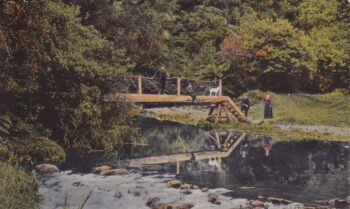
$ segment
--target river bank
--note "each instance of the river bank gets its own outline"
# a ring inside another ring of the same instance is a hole
[[[274,102],[274,118],[266,120],[262,119],[263,107],[263,102],[264,93],[260,91],[251,91],[246,93],[250,96],[252,104],[248,117],[249,123],[220,124],[221,128],[234,128],[240,131],[249,132],[257,134],[279,136],[280,140],[287,139],[310,139],[333,140],[350,140],[350,120],[348,116],[350,111],[349,105],[341,105],[346,104],[350,101],[350,96],[339,91],[331,93],[319,95],[303,94],[273,94]],[[205,121],[210,107],[200,106],[188,106],[182,107],[174,106],[169,109],[168,107],[160,108],[150,108],[144,109],[144,114],[163,120],[175,121],[186,124],[205,126],[212,126]],[[239,98],[235,100],[236,104],[241,103]]]

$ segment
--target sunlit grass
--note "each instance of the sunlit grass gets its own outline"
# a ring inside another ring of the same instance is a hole
[[[350,96],[345,94],[340,91],[336,91],[331,93],[311,95],[309,94],[273,94],[274,104],[273,108],[274,114],[274,118],[271,120],[277,123],[309,125],[320,125],[344,127],[350,127]],[[261,120],[262,118],[263,110],[262,93],[256,93],[256,91],[251,94],[254,96],[258,95],[262,98],[253,97],[253,106],[249,113],[252,120]]]

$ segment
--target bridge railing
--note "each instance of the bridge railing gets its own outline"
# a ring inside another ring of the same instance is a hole
[[[150,77],[139,75],[119,74],[113,78],[112,86],[109,87],[109,93],[119,93],[144,94],[158,94],[159,88],[157,79]],[[221,96],[222,94],[222,79],[212,80],[204,80],[182,77],[168,77],[166,81],[165,86],[164,93],[168,95],[187,95],[186,87],[191,84],[196,95],[209,95],[209,89],[219,87],[218,95]]]

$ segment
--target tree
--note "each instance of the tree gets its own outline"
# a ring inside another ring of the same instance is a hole
[[[258,19],[255,13],[253,11],[251,14],[246,16],[241,19],[241,24],[236,29],[239,35],[244,38],[246,47],[249,51],[255,64],[251,66],[256,78],[259,87],[263,89],[269,89],[277,91],[294,91],[305,88],[304,81],[308,80],[314,71],[315,69],[313,58],[309,48],[310,41],[306,35],[297,29],[285,19],[278,19],[275,21],[271,19]]]
[[[118,60],[124,60],[123,51],[116,49],[107,41],[91,26],[85,26],[81,24],[79,8],[73,5],[67,5],[59,1],[38,1],[27,2],[8,1],[1,16],[1,28],[8,52],[7,60],[2,60],[1,82],[5,85],[0,91],[0,99],[5,103],[1,112],[7,112],[12,114],[14,125],[23,121],[28,127],[32,124],[49,129],[52,133],[52,137],[71,148],[90,148],[111,149],[113,145],[121,140],[120,136],[115,131],[118,125],[124,126],[126,106],[121,103],[111,105],[102,102],[102,90],[105,84],[110,82],[112,73],[126,71]]]

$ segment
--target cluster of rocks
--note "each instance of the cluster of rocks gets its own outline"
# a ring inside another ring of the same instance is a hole
[[[99,174],[107,176],[112,175],[120,175],[124,174],[128,172],[128,170],[124,168],[113,168],[113,170],[110,166],[104,165],[102,165],[102,166],[94,168],[93,172]]]
[[[164,203],[160,202],[159,198],[155,197],[153,198],[149,198],[146,204],[149,207],[153,209],[189,209],[193,207],[194,205],[191,203],[181,203],[176,205],[168,203]]]
[[[169,188],[171,188],[180,189],[182,194],[190,194],[192,193],[191,190],[195,190],[200,189],[202,193],[203,192],[208,192],[209,190],[210,189],[206,187],[200,188],[196,185],[188,184],[189,183],[184,183],[176,179],[173,179],[167,182],[168,189]],[[214,193],[210,193],[207,197],[208,197],[208,202],[219,205],[222,203],[219,200],[219,195]]]
[[[350,208],[350,195],[346,198],[342,199],[343,198],[335,198],[328,200],[323,204],[322,205],[316,204],[303,204],[291,201],[286,199],[270,197],[266,198],[262,196],[258,196],[255,200],[250,200],[249,203],[249,208],[254,209],[258,209],[269,208],[269,204],[276,205],[295,205],[294,209],[295,208],[312,209],[323,209],[344,208]]]

